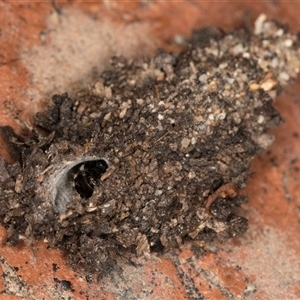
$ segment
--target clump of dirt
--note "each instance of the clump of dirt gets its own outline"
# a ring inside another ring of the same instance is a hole
[[[247,229],[247,220],[235,214],[236,209],[248,199],[237,192],[245,187],[250,161],[254,155],[266,148],[274,139],[266,132],[280,124],[281,119],[272,106],[272,98],[299,70],[298,38],[287,33],[278,23],[265,21],[264,16],[256,21],[255,34],[246,29],[239,29],[226,34],[216,29],[202,29],[195,32],[187,49],[177,56],[161,52],[149,61],[131,61],[118,57],[111,59],[111,68],[103,73],[99,79],[84,90],[79,91],[74,99],[70,99],[67,94],[53,95],[53,105],[45,114],[38,114],[28,137],[15,136],[9,128],[2,129],[17,160],[15,164],[7,164],[1,159],[0,192],[0,212],[2,224],[8,229],[8,242],[16,245],[20,239],[47,240],[50,246],[64,250],[73,268],[83,267],[88,272],[100,271],[124,250],[142,255],[154,251],[176,247],[187,239],[206,241],[217,239],[221,240],[241,234]]]

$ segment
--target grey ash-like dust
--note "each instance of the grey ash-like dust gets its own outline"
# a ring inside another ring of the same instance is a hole
[[[66,94],[53,96],[53,105],[45,112],[37,115],[29,136],[15,136],[10,128],[1,129],[16,160],[12,165],[1,160],[0,191],[0,206],[1,222],[8,230],[7,241],[15,245],[21,240],[46,240],[50,246],[62,249],[73,268],[83,268],[89,272],[102,272],[103,266],[125,251],[134,252],[138,255],[177,247],[186,240],[209,241],[213,239],[223,240],[243,233],[247,228],[247,219],[236,215],[236,209],[248,199],[238,193],[245,186],[250,162],[254,155],[266,148],[274,140],[267,131],[281,123],[281,118],[272,106],[272,99],[299,72],[299,41],[278,23],[266,21],[262,15],[256,22],[254,33],[244,28],[227,33],[210,28],[195,31],[186,50],[176,56],[161,52],[152,59],[145,61],[130,61],[120,58],[112,58],[110,69],[106,71],[88,88],[79,92],[72,100]]]

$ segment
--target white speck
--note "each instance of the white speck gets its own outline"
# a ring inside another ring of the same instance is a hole
[[[272,90],[268,92],[268,94],[272,99],[276,99],[277,95],[277,94],[276,90]]]
[[[230,77],[226,77],[226,80],[229,84],[233,84],[235,80],[235,79]]]
[[[287,47],[291,47],[293,44],[293,40],[291,39],[287,39],[284,41],[284,45]]]
[[[90,117],[94,119],[100,117],[101,113],[102,112],[94,112],[90,114]]]
[[[163,120],[164,118],[164,116],[160,114],[158,114],[158,118],[159,120]]]
[[[110,87],[104,87],[104,90],[105,96],[107,99],[111,99],[112,97],[112,91]]]
[[[203,74],[199,76],[199,81],[202,83],[207,83],[207,75],[205,74]]]
[[[159,196],[162,195],[163,191],[161,190],[156,190],[155,192],[155,196]]]
[[[245,295],[250,294],[256,291],[256,285],[253,283],[249,283],[245,289],[244,292]]]
[[[206,128],[206,134],[208,135],[212,133],[211,125],[210,127],[209,124]]]
[[[261,88],[265,91],[269,91],[273,89],[277,84],[278,83],[274,80],[270,78],[268,79],[262,83],[261,82],[260,88]]]
[[[199,131],[204,131],[206,129],[206,125],[203,123],[202,123],[198,125],[197,128]]]
[[[237,55],[243,53],[244,51],[243,45],[242,44],[239,44],[235,45],[232,49],[232,51],[233,55]]]
[[[217,167],[213,165],[207,167],[208,169],[213,171],[217,170]]]
[[[188,175],[189,178],[191,179],[196,177],[196,173],[194,171],[190,171]]]
[[[120,118],[124,118],[124,117],[126,114],[128,107],[124,107],[126,108],[123,108],[119,115]]]
[[[228,65],[228,63],[224,62],[220,64],[219,67],[221,69],[225,69]]]
[[[217,121],[218,120],[224,120],[226,117],[226,113],[224,112],[220,113],[216,116]]]
[[[175,34],[174,40],[176,44],[180,45],[184,45],[186,43],[185,38],[181,35],[177,34],[176,36]]]
[[[142,105],[144,102],[144,100],[139,98],[139,99],[136,100],[137,104]]]
[[[250,57],[250,53],[248,52],[244,52],[242,56],[243,56],[243,58],[249,59]]]
[[[276,57],[272,59],[271,64],[272,67],[275,68],[278,66],[278,58]]]
[[[189,141],[191,140],[187,138],[183,138],[181,142],[182,149],[183,148],[187,148],[189,145],[191,141]]]
[[[245,74],[240,74],[241,79],[245,82],[248,82],[248,76]]]
[[[264,123],[265,119],[263,115],[259,115],[257,121],[258,124],[260,124]]]
[[[209,120],[214,120],[215,119],[214,114],[210,114],[208,117]]]
[[[280,37],[284,34],[284,30],[281,28],[277,30],[274,34],[275,37]]]
[[[260,14],[256,20],[255,23],[254,34],[257,35],[261,34],[263,30],[263,25],[267,18],[266,14]]]
[[[279,79],[284,81],[288,81],[290,78],[290,76],[285,72],[281,72],[279,75]]]

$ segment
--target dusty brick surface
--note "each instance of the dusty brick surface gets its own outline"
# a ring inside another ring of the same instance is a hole
[[[300,81],[298,80],[277,99],[275,105],[285,119],[286,123],[272,132],[277,139],[267,152],[254,159],[246,193],[251,199],[240,211],[251,221],[249,231],[243,236],[219,246],[220,250],[198,257],[191,249],[190,245],[185,245],[180,253],[156,260],[141,261],[139,267],[123,266],[123,273],[96,283],[90,282],[70,269],[59,251],[47,248],[46,243],[33,244],[29,241],[17,247],[1,246],[0,253],[2,279],[0,283],[0,299],[60,299],[65,296],[74,299],[120,299],[122,289],[128,291],[128,300],[137,295],[141,299],[299,299],[300,295],[300,242],[299,226],[300,216],[299,188],[300,128]],[[49,3],[0,3],[1,32],[0,67],[0,124],[12,126],[17,132],[21,132],[23,124],[30,121],[33,115],[47,104],[52,93],[66,91],[72,94],[72,87],[87,82],[91,76],[91,67],[96,60],[99,72],[104,69],[111,55],[122,54],[127,57],[151,56],[157,47],[163,47],[168,50],[178,51],[181,47],[174,40],[189,35],[193,28],[210,25],[228,29],[244,24],[251,25],[261,11],[281,22],[289,22],[291,32],[297,32],[300,27],[298,15],[300,4],[281,1],[236,2],[213,4],[203,1],[143,3],[139,2],[123,3],[112,2],[96,3],[81,3],[74,1],[67,3],[56,2],[55,7]],[[9,160],[9,152],[1,142],[0,153]],[[101,37],[101,49],[94,47],[92,42],[97,36]],[[3,241],[7,233],[2,228],[0,234]]]

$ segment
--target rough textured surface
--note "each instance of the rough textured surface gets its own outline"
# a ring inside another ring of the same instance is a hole
[[[0,266],[3,275],[5,268],[11,268],[15,276],[0,278],[0,299],[60,299],[67,294],[55,280],[68,281],[73,287],[67,291],[69,299],[202,299],[289,299],[300,299],[300,270],[298,266],[300,258],[299,208],[299,139],[300,131],[299,106],[300,84],[299,80],[287,87],[273,103],[286,122],[271,132],[276,139],[271,146],[253,159],[246,189],[242,192],[249,196],[249,201],[241,206],[237,213],[249,219],[249,227],[247,232],[222,244],[203,245],[208,251],[201,252],[187,242],[172,257],[169,252],[161,256],[161,261],[140,257],[135,266],[119,262],[118,267],[97,283],[70,268],[59,249],[49,248],[46,240],[28,245],[21,242],[17,247],[3,243],[8,232],[0,225],[0,255],[5,263]],[[103,35],[94,36],[94,30],[80,30],[88,17],[95,28],[105,28],[108,33],[117,34],[120,46],[116,49],[109,43],[117,39],[104,39],[110,49],[123,51],[128,43],[126,38],[130,32],[139,53],[147,57],[153,56],[152,50],[158,47],[174,50],[183,46],[182,42],[188,37],[194,28],[211,25],[227,30],[245,25],[252,28],[260,12],[266,13],[269,18],[290,24],[289,31],[295,33],[299,30],[299,3],[282,1],[230,2],[205,2],[201,1],[167,2],[103,2],[91,3],[76,1],[62,3],[58,0],[54,10],[53,3],[2,3],[0,12],[2,23],[1,40],[0,124],[12,126],[17,132],[21,132],[24,116],[34,117],[38,106],[50,105],[51,97],[44,92],[57,93],[56,88],[64,84],[64,88],[58,92],[67,91],[73,99],[74,83],[69,81],[71,74],[84,85],[89,79],[81,76],[88,68],[82,58],[82,51],[76,33],[83,32],[85,41],[92,37],[94,47],[102,42]],[[106,47],[104,53],[99,52],[99,63],[103,71],[109,64]],[[0,153],[8,160],[10,154],[1,137]],[[73,63],[60,59],[63,51],[68,53],[71,48]],[[147,42],[154,47],[143,47],[143,35],[146,35]],[[25,296],[16,296],[20,288],[27,291]],[[60,13],[54,27],[50,20],[55,20],[55,11]],[[7,283],[10,278],[16,282],[6,289]],[[79,66],[77,75],[73,71],[73,65]],[[136,24],[140,31],[130,31]],[[44,80],[36,74],[41,74],[50,80]],[[62,71],[53,68],[56,62]],[[130,57],[131,49],[123,55]],[[76,47],[72,47],[72,36],[74,40]],[[150,31],[145,31],[144,23]],[[60,44],[60,38],[66,42]],[[75,17],[78,22],[71,22]]]
[[[50,246],[62,248],[74,268],[84,268],[86,272],[102,271],[126,248],[140,255],[175,247],[188,238],[202,244],[216,238],[220,240],[243,233],[247,227],[246,218],[235,216],[234,210],[245,201],[247,197],[238,195],[238,189],[245,187],[250,161],[254,155],[269,146],[273,139],[266,131],[280,123],[280,119],[272,106],[272,98],[299,70],[298,42],[296,37],[285,33],[283,28],[273,22],[266,22],[263,15],[256,22],[254,34],[244,28],[224,35],[220,30],[208,28],[195,31],[190,44],[185,51],[175,57],[162,52],[150,61],[130,61],[120,58],[114,58],[110,69],[106,71],[87,89],[78,91],[75,99],[71,100],[66,94],[53,96],[53,105],[45,115],[38,114],[33,128],[28,128],[28,136],[16,137],[9,128],[2,129],[4,136],[9,137],[12,151],[19,162],[12,165],[1,162],[4,171],[1,175],[1,214],[4,226],[8,228],[7,242],[17,244],[20,239],[33,240],[45,239]]]

